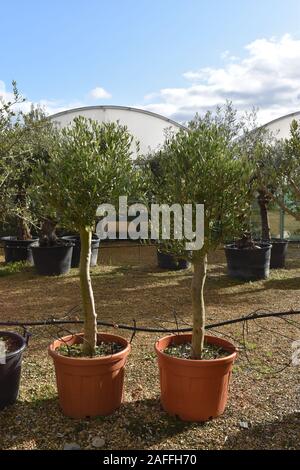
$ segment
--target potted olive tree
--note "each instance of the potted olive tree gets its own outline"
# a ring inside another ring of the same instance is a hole
[[[45,159],[47,157],[45,148],[48,146],[53,134],[53,127],[50,121],[46,117],[43,111],[38,108],[33,108],[27,113],[19,112],[16,117],[13,113],[9,117],[10,123],[7,124],[9,128],[7,144],[0,147],[0,159],[3,165],[5,165],[8,171],[7,176],[1,186],[1,191],[3,195],[2,202],[2,211],[6,213],[6,219],[9,218],[15,221],[17,235],[2,237],[2,241],[4,245],[5,256],[6,262],[23,261],[27,261],[32,262],[32,253],[30,247],[34,240],[31,230],[33,223],[37,221],[36,215],[33,212],[29,195],[30,193],[29,189],[32,181],[32,172],[34,167],[40,159]]]
[[[270,260],[270,269],[277,269],[284,268],[286,259],[288,244],[289,243],[287,239],[275,238],[271,238],[271,230],[269,214],[269,208],[273,202],[269,194],[270,192],[271,194],[274,192],[270,186],[267,193],[263,188],[258,190],[257,202],[259,207],[261,224],[261,241],[264,243],[270,243],[272,244]]]
[[[252,121],[252,128],[246,130],[243,142],[245,151],[255,166],[255,174],[252,182],[252,186],[256,196],[259,209],[261,226],[261,234],[260,241],[265,244],[272,244],[270,260],[270,268],[284,268],[288,244],[288,240],[277,238],[272,238],[269,214],[270,209],[274,206],[273,195],[282,193],[282,184],[278,184],[273,176],[274,168],[274,152],[278,143],[276,136],[273,132],[266,128],[257,125],[256,113],[254,111]]]
[[[240,144],[244,155],[255,168],[255,172],[251,176],[249,182],[249,195],[252,194],[252,211],[254,207],[255,200],[257,200],[260,210],[262,232],[260,239],[253,239],[251,217],[251,210],[249,213],[248,223],[243,232],[234,243],[227,244],[224,248],[227,262],[228,273],[230,277],[247,281],[253,281],[268,278],[270,270],[270,264],[272,253],[272,246],[270,236],[270,229],[267,210],[268,204],[265,193],[260,183],[260,178],[261,166],[264,160],[269,147],[274,139],[273,134],[265,128],[257,126],[256,110],[242,117],[241,126]]]
[[[268,150],[264,155],[264,159],[262,163],[259,159],[256,163],[260,168],[259,175],[260,184],[268,201],[274,202],[287,214],[299,221],[300,219],[300,152],[300,125],[298,121],[292,120],[290,127],[290,134],[288,138],[275,140],[272,145],[268,146]]]
[[[204,291],[207,269],[207,256],[219,246],[226,239],[233,237],[241,231],[250,204],[248,186],[250,168],[241,155],[239,143],[237,139],[238,127],[234,111],[228,106],[224,109],[218,109],[216,115],[208,113],[203,118],[197,117],[190,123],[188,131],[181,130],[166,143],[160,157],[160,163],[163,168],[165,184],[157,189],[157,200],[161,203],[193,204],[204,204],[204,243],[201,249],[193,250],[191,258],[194,270],[191,291],[193,326],[193,334],[170,335],[158,340],[155,346],[160,372],[161,396],[162,405],[166,411],[185,420],[204,421],[217,416],[223,412],[226,404],[229,381],[233,364],[237,354],[235,346],[229,342],[219,338],[205,334],[205,312]],[[177,247],[175,239],[173,249]]]
[[[95,226],[97,208],[102,204],[116,204],[120,195],[130,196],[135,190],[138,179],[131,158],[131,145],[133,139],[126,128],[114,123],[100,123],[77,116],[70,127],[63,129],[47,165],[47,172],[42,166],[36,177],[36,196],[42,199],[46,213],[56,214],[62,225],[70,230],[79,232],[81,244],[80,265],[80,284],[84,325],[84,333],[62,338],[50,344],[49,353],[54,361],[60,405],[67,416],[78,418],[112,413],[121,403],[123,391],[124,366],[131,347],[126,339],[115,335],[97,333],[97,318],[90,273],[90,265],[92,234]]]
[[[13,188],[7,184],[12,175],[13,161],[14,158],[13,151],[16,145],[15,131],[18,126],[18,116],[13,110],[15,105],[19,104],[24,101],[17,89],[15,81],[13,84],[13,98],[10,102],[5,102],[0,99],[0,197],[1,201],[0,208],[0,222],[5,222],[10,213]],[[28,338],[24,338],[16,332],[6,331],[0,331],[0,410],[16,401],[18,395],[22,360],[22,354],[26,346]]]
[[[10,222],[18,222],[12,224],[17,226],[18,235],[2,237],[1,240],[4,250],[5,258],[6,262],[24,260],[30,257],[27,247],[32,241],[30,235],[28,243],[24,240],[28,234],[29,230],[21,230],[23,218],[16,218],[16,207],[18,203],[16,182],[20,174],[20,168],[27,165],[27,156],[20,155],[20,142],[24,137],[24,128],[22,114],[18,107],[24,100],[17,88],[16,82],[13,82],[13,97],[11,101],[7,102],[1,99],[0,114],[0,193],[1,199],[0,220],[3,225],[10,225]],[[20,248],[16,247],[15,241],[19,238],[20,242]]]

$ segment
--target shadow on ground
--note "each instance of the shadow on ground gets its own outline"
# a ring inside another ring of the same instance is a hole
[[[250,450],[255,448],[256,450],[271,449],[300,449],[300,413],[294,413],[286,416],[281,420],[279,418],[278,420],[254,426],[248,430],[246,429],[240,431],[236,434],[230,436],[224,445],[224,449],[235,449]]]
[[[161,408],[159,399],[144,399],[123,403],[120,408],[111,416],[80,420],[76,420],[63,416],[60,410],[57,398],[52,398],[26,402],[17,402],[14,406],[7,408],[1,412],[2,429],[7,430],[0,437],[0,448],[7,449],[15,446],[28,448],[31,441],[34,448],[41,449],[55,448],[63,449],[65,443],[75,442],[83,449],[88,449],[91,445],[92,438],[96,436],[104,436],[106,443],[103,449],[146,449],[152,446],[156,446],[166,439],[179,435],[195,425],[183,422],[166,414]]]

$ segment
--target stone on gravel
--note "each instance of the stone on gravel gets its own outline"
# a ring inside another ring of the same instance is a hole
[[[98,436],[97,436],[92,439],[92,446],[96,448],[100,448],[104,446],[105,444],[105,440],[102,438]]]
[[[72,442],[73,443],[66,443],[64,446],[64,450],[80,450],[80,445],[76,443]]]
[[[239,426],[243,429],[249,429],[249,423],[245,421],[240,421]]]

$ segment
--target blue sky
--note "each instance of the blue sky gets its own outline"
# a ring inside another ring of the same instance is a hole
[[[17,0],[13,2],[2,0],[0,4],[1,17],[0,82],[0,94],[8,94],[11,80],[16,79],[20,88],[31,102],[41,102],[51,112],[68,107],[95,104],[117,104],[144,107],[180,120],[188,119],[196,111],[202,112],[229,97],[240,108],[259,105],[262,111],[262,119],[277,117],[278,113],[300,109],[300,70],[300,30],[300,0],[138,0]],[[258,82],[256,87],[246,87],[247,80],[252,82],[253,76]],[[275,77],[275,84],[269,80],[273,73]],[[263,70],[265,61],[270,64]],[[222,90],[222,76],[225,84]]]

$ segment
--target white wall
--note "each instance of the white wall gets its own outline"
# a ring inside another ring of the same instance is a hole
[[[92,107],[80,108],[68,110],[49,117],[56,122],[62,127],[68,126],[73,121],[74,117],[81,115],[82,116],[103,122],[108,122],[119,121],[121,125],[126,125],[129,131],[140,143],[140,153],[145,154],[151,150],[155,150],[164,143],[166,130],[173,132],[180,130],[181,125],[173,121],[156,114],[133,108],[129,108],[114,106],[96,106]],[[133,151],[136,149],[133,146]]]
[[[289,130],[291,122],[295,119],[299,121],[300,121],[300,111],[282,117],[266,124],[265,127],[269,129],[279,138],[285,138],[289,137]]]

